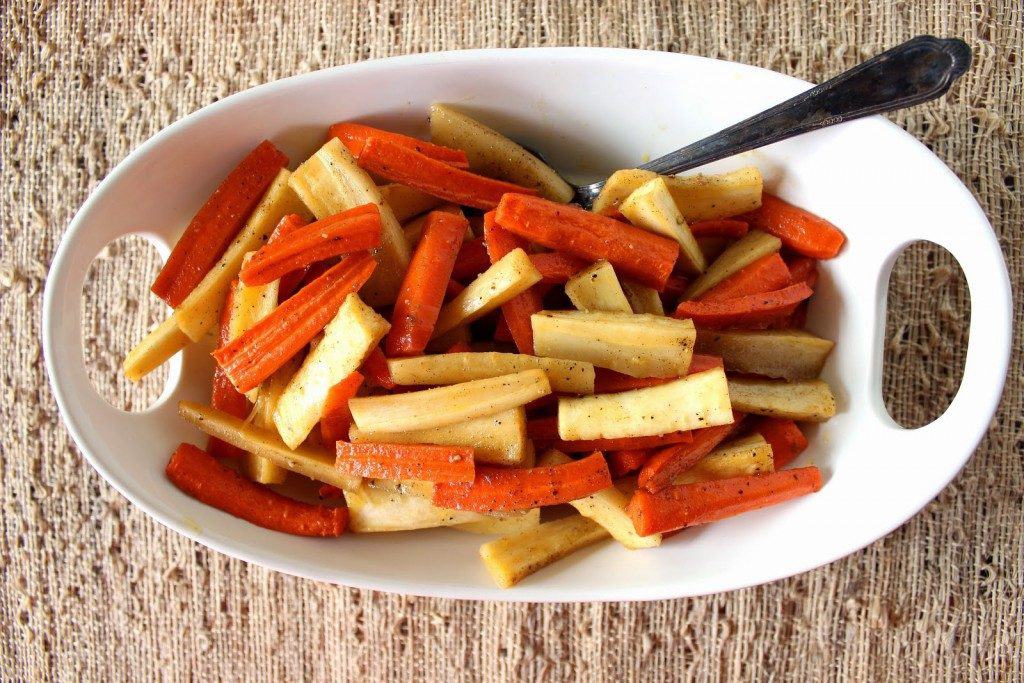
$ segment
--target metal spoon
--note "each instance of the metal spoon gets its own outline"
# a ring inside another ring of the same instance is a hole
[[[936,99],[947,91],[955,79],[964,74],[971,64],[971,49],[960,39],[941,39],[926,35],[917,37],[876,56],[818,86],[719,132],[637,167],[665,175],[676,174],[729,156],[784,140],[804,133],[862,117],[896,110]],[[606,182],[600,182],[574,187],[573,201],[589,209]]]

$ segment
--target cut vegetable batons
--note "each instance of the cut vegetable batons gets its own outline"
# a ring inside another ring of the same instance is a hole
[[[663,176],[669,190],[680,212],[688,223],[727,218],[751,211],[761,206],[763,181],[760,171],[752,165],[733,171],[715,175]],[[609,178],[593,206],[595,212],[602,213],[619,207],[624,200],[643,184],[658,177],[654,172],[637,169],[616,171]]]
[[[551,384],[553,391],[565,393],[589,394],[594,392],[594,365],[585,362],[512,353],[488,352],[455,352],[404,358],[388,359],[388,365],[392,379],[396,384],[434,386],[455,384],[468,381],[511,374],[535,368],[543,370]]]
[[[653,436],[732,423],[733,418],[729,384],[722,368],[715,368],[658,385],[619,393],[575,398],[559,398],[558,424],[559,438],[565,441]]]
[[[612,265],[608,261],[600,260],[569,279],[564,287],[566,295],[579,311],[599,311],[625,313],[633,312]]]
[[[471,170],[482,175],[507,181],[524,187],[535,188],[544,198],[564,203],[572,200],[573,190],[555,171],[521,146],[476,120],[444,104],[433,104],[430,109],[431,138],[434,143],[463,150],[468,158]]]
[[[542,311],[531,316],[536,354],[542,356],[582,361],[635,377],[676,377],[685,375],[689,368],[696,332],[691,321],[645,314],[569,311]]]
[[[665,179],[659,176],[643,184],[629,195],[619,206],[619,210],[633,225],[670,238],[680,243],[680,256],[679,265],[687,274],[694,275],[702,273],[707,266],[704,256],[685,219],[672,197]]]
[[[370,203],[377,205],[380,213],[381,233],[381,245],[373,251],[379,265],[361,292],[364,299],[371,305],[386,305],[394,302],[411,257],[409,246],[399,223],[389,205],[385,202],[379,189],[339,139],[333,137],[292,174],[288,183],[319,220],[349,209]]]
[[[248,419],[253,427],[277,434],[277,430],[274,423],[273,414],[286,387],[299,365],[297,358],[292,358],[268,378],[259,386],[253,408]],[[256,451],[247,451],[243,463],[243,469],[250,479],[262,484],[281,484],[286,480],[288,470],[273,460]]]
[[[444,201],[408,186],[397,183],[392,183],[377,187],[382,198],[389,207],[398,222],[403,223],[414,217],[431,210],[443,203]]]
[[[540,508],[534,508],[525,512],[518,512],[492,513],[486,515],[487,519],[474,522],[467,522],[455,525],[452,528],[469,533],[504,536],[518,534],[537,527],[541,522]]]
[[[751,476],[774,471],[774,465],[772,448],[760,434],[755,433],[723,444],[704,457],[691,468],[674,478],[673,484],[691,483],[736,477]]]
[[[709,330],[697,329],[696,352],[720,356],[727,370],[789,380],[818,378],[834,344],[830,341],[801,330]]]
[[[763,257],[779,251],[781,247],[781,240],[764,232],[751,229],[746,235],[725,249],[691,285],[684,291],[684,299],[688,300],[695,299],[743,268]]]
[[[482,545],[480,549],[480,556],[493,579],[501,588],[509,588],[531,574],[593,543],[609,537],[608,531],[591,519],[578,515],[571,516],[545,523],[521,533],[504,537]]]
[[[249,286],[238,280],[235,285],[235,290],[232,297],[232,307],[229,313],[228,336],[229,341],[235,340],[273,312],[278,303],[279,280],[274,280],[269,283],[261,285]],[[255,402],[259,391],[258,387],[246,392],[246,397],[251,402]],[[251,252],[243,258],[243,266],[253,256]]]
[[[729,391],[735,410],[746,413],[801,421],[824,422],[836,414],[836,404],[834,396],[828,384],[819,379],[800,380],[789,382],[782,380],[752,378],[730,377],[728,381]]]
[[[359,368],[368,354],[375,348],[391,327],[387,321],[363,302],[357,294],[349,294],[334,319],[326,326],[321,340],[306,357],[301,367],[288,384],[274,412],[274,421],[285,443],[294,448],[303,442],[321,417],[328,393],[333,386]]]
[[[665,314],[663,303],[658,291],[648,286],[626,280],[621,282],[622,289],[633,313],[649,314],[661,316]]]
[[[349,525],[352,532],[361,533],[387,532],[442,527],[471,522],[484,522],[489,519],[486,515],[468,511],[453,510],[437,507],[431,502],[432,485],[421,482],[394,482],[379,480],[364,480],[361,486],[345,491],[345,498],[349,511]]]

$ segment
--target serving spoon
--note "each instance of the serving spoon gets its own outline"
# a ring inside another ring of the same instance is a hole
[[[710,136],[637,167],[663,175],[677,174],[729,156],[784,140],[802,134],[866,116],[893,111],[932,100],[944,95],[955,80],[966,72],[971,63],[971,50],[967,43],[959,39],[942,39],[924,34],[912,39],[876,56],[829,80],[777,105]],[[606,182],[602,180],[588,185],[572,185],[575,203],[590,209]]]

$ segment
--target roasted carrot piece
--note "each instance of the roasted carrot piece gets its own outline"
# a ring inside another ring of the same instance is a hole
[[[485,177],[452,166],[409,148],[376,136],[370,136],[357,156],[359,165],[369,171],[390,181],[407,185],[427,194],[461,205],[486,210],[494,209],[503,195],[507,193],[534,195],[536,190]]]
[[[721,237],[738,238],[743,236],[748,232],[749,226],[745,221],[729,219],[723,219],[721,220],[709,220],[696,222],[689,225],[691,233],[696,237]]]
[[[282,302],[287,299],[298,290],[310,269],[311,266],[306,266],[291,271],[281,276],[278,286],[278,303]],[[266,244],[272,244],[286,237],[307,224],[298,214],[292,214],[282,217]]]
[[[785,317],[792,313],[800,302],[808,298],[813,294],[813,290],[801,283],[773,291],[749,295],[723,301],[706,302],[702,301],[685,301],[679,304],[674,314],[676,318],[691,318],[696,326],[715,329],[726,327],[757,327]]]
[[[683,295],[690,283],[686,277],[677,273],[673,273],[669,278],[662,294],[666,297],[678,301]]]
[[[499,314],[497,318],[493,339],[495,342],[508,343],[513,343],[513,338],[512,333],[504,315]]]
[[[344,144],[355,157],[359,157],[368,138],[373,137],[379,137],[455,167],[465,169],[470,167],[466,153],[462,150],[446,147],[401,134],[361,124],[348,122],[339,122],[329,127],[328,134],[328,139],[336,137]]]
[[[464,341],[458,341],[451,346],[447,349],[446,353],[455,353],[470,352],[472,349],[468,343]]]
[[[679,246],[677,242],[619,221],[584,210],[578,207],[520,194],[507,194],[501,200],[494,218],[499,226],[530,241],[592,261],[607,259],[621,276],[662,291],[665,286],[678,256]]]
[[[454,279],[450,279],[447,284],[444,298],[446,302],[458,296],[466,287]]]
[[[343,507],[328,507],[312,505],[288,498],[264,486],[243,477],[233,470],[219,463],[213,456],[190,444],[182,443],[174,452],[165,469],[166,475],[174,485],[188,495],[204,503],[256,525],[273,530],[300,536],[331,537],[342,535],[347,525],[349,511]]]
[[[542,275],[541,283],[550,285],[559,284],[564,284],[575,275],[590,265],[588,261],[557,251],[542,253],[530,254],[530,259],[534,266]]]
[[[430,213],[403,280],[395,304],[392,317],[392,326],[384,343],[388,356],[406,356],[422,354],[433,333],[455,262],[468,226],[468,221],[461,215],[435,211]]]
[[[251,409],[250,403],[244,394],[238,391],[231,382],[220,366],[215,364],[212,381],[211,406],[239,418],[247,417]],[[237,288],[237,280],[229,288],[221,313],[219,340],[222,345],[230,341],[229,323],[233,304],[234,293]],[[242,457],[246,452],[215,437],[210,437],[207,447],[208,452],[216,457]]]
[[[611,451],[606,454],[610,472],[613,477],[617,478],[641,468],[651,456],[650,450],[644,449],[626,449],[628,450]]]
[[[542,506],[561,504],[583,497],[613,485],[605,458],[596,452],[584,458],[560,465],[525,469],[507,469],[491,467],[478,467],[473,483],[439,483],[435,485],[433,503],[439,507],[482,512],[524,510]]]
[[[764,417],[753,427],[772,447],[774,466],[776,470],[781,469],[791,462],[807,448],[809,442],[793,420]]]
[[[676,377],[636,378],[604,368],[595,368],[595,386],[594,393],[615,393],[663,384],[676,379]],[[715,356],[693,353],[687,374],[693,374],[717,367],[725,367],[722,359]]]
[[[464,242],[458,252],[452,272],[452,277],[457,280],[468,281],[476,277],[490,267],[491,263],[487,252],[487,248],[483,238],[475,238]]]
[[[553,448],[568,453],[599,451],[611,451],[635,449],[646,449],[678,443],[689,443],[693,438],[690,432],[676,432],[655,436],[565,441],[560,440],[558,433],[557,417],[536,418],[527,422],[528,436],[546,448]]]
[[[691,431],[693,439],[690,443],[670,445],[653,453],[641,470],[638,476],[638,485],[653,492],[671,485],[674,478],[689,469],[721,443],[736,427],[742,418],[740,414],[734,413],[734,423]]]
[[[199,283],[227,248],[280,170],[287,165],[289,159],[271,143],[265,139],[243,159],[221,183],[195,215],[176,244],[150,290],[172,307],[177,307]]]
[[[347,438],[352,419],[348,404],[349,399],[355,397],[364,380],[364,376],[356,371],[351,373],[332,387],[328,393],[324,406],[320,422],[322,441],[327,445]]]
[[[397,386],[391,377],[386,357],[379,347],[372,350],[363,363],[362,370],[368,382],[372,385],[387,389],[393,389]]]
[[[653,493],[638,488],[626,509],[638,533],[644,535],[675,530],[719,520],[786,501],[819,490],[822,484],[820,471],[814,466],[752,476],[676,485],[657,493]]]
[[[338,440],[336,447],[336,467],[344,472],[357,476],[398,481],[409,480],[439,482],[456,482],[471,483],[474,479],[474,449],[470,447],[416,444],[361,443],[356,444]]]
[[[817,260],[803,256],[792,258],[787,264],[790,274],[790,284],[804,283],[813,289],[817,282],[818,277]]]
[[[283,237],[272,239],[255,253],[241,270],[239,275],[242,282],[249,286],[267,284],[295,270],[306,268],[316,262],[347,253],[370,249],[381,244],[381,228],[379,211],[375,204],[366,204],[290,231]]]
[[[358,290],[368,280],[376,265],[374,258],[366,252],[357,252],[346,257],[314,281],[307,285],[242,335],[213,352],[214,357],[239,391],[245,392],[257,386],[303,348],[337,313],[347,295]]]
[[[780,289],[791,284],[791,274],[782,258],[775,252],[754,261],[713,287],[698,298],[699,301],[718,302]]]
[[[534,286],[502,305],[502,317],[519,352],[523,354],[534,355],[533,334],[531,316],[544,308],[540,288]],[[484,240],[490,263],[493,264],[517,248],[521,248],[525,251],[529,246],[526,241],[499,227],[494,220],[494,212],[488,212],[484,217]]]
[[[764,192],[760,207],[754,211],[739,217],[749,223],[750,228],[767,232],[779,238],[785,247],[805,256],[820,259],[833,258],[838,254],[846,239],[844,234],[833,224],[805,210],[788,203],[777,197]]]

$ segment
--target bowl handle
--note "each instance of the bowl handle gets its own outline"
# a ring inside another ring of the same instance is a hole
[[[882,267],[876,291],[877,321],[885,320],[889,277],[899,254],[913,242],[927,240],[946,248],[959,263],[969,287],[971,310],[968,345],[961,384],[947,410],[930,424],[914,429],[903,428],[889,416],[882,399],[882,368],[885,327],[883,321],[877,325],[870,391],[875,412],[884,440],[906,448],[955,455],[972,452],[984,436],[999,402],[1009,363],[1012,333],[1012,297],[1007,267],[995,235],[981,235],[955,228],[919,237],[904,235],[898,238],[895,246],[889,245],[881,256]]]

